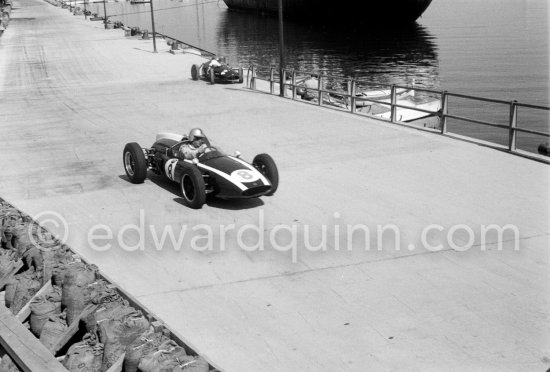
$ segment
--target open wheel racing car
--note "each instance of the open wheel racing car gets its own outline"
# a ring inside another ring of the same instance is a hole
[[[211,145],[206,141],[209,151],[201,154],[192,160],[184,159],[179,150],[181,145],[190,141],[186,136],[167,133],[161,133],[157,135],[156,142],[149,148],[143,148],[135,142],[126,144],[123,153],[123,163],[125,171],[130,181],[136,184],[143,183],[149,170],[159,175],[163,175],[170,180],[179,183],[184,202],[189,208],[200,209],[205,203],[207,194],[225,199],[238,198],[250,198],[274,194],[278,187],[279,177],[276,165],[272,157],[267,154],[260,154],[255,156],[251,164],[240,159],[240,154],[230,157]]]
[[[242,67],[236,68],[232,68],[225,64],[223,64],[220,66],[215,66],[209,69],[208,66],[209,63],[204,63],[200,65],[194,64],[191,69],[191,75],[193,80],[198,80],[200,79],[208,81],[212,84],[219,83],[243,83],[244,80],[243,75],[243,71]]]

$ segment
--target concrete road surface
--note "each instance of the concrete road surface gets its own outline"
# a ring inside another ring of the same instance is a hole
[[[204,60],[197,55],[169,54],[163,42],[158,54],[152,53],[152,42],[125,38],[121,30],[104,30],[99,22],[88,21],[39,0],[17,0],[10,25],[0,41],[0,196],[38,219],[158,315],[208,359],[228,371],[542,371],[550,367],[549,286],[549,169],[546,165],[473,144],[254,92],[238,85],[214,85],[190,80],[191,65]],[[241,151],[245,160],[265,151],[273,156],[280,170],[280,188],[274,196],[242,201],[210,200],[200,211],[184,207],[176,185],[152,175],[142,186],[129,183],[122,168],[122,149],[128,141],[150,147],[158,131],[184,133],[198,125],[225,152]]]

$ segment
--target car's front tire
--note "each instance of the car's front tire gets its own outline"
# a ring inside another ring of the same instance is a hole
[[[263,153],[265,154],[260,154],[255,157],[252,163],[254,167],[268,179],[272,186],[270,191],[265,195],[272,195],[276,192],[278,188],[279,180],[278,170],[276,165],[273,159],[270,155]]]
[[[129,179],[132,183],[137,184],[143,183],[146,177],[147,171],[147,164],[144,152],[143,151],[139,144],[134,142],[126,144],[123,153],[123,163],[125,171]]]
[[[195,209],[200,209],[205,204],[206,200],[205,184],[201,173],[196,166],[190,166],[184,168],[184,170],[180,180],[180,189],[186,206]]]
[[[195,81],[199,80],[199,66],[197,64],[193,64],[191,70],[191,74],[192,80],[196,80]]]

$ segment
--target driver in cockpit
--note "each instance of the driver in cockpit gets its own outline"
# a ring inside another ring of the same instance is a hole
[[[207,142],[206,137],[203,132],[200,128],[193,128],[190,132],[187,140],[180,146],[179,150],[181,157],[188,160],[192,160],[196,158],[201,154],[210,152],[211,150]]]

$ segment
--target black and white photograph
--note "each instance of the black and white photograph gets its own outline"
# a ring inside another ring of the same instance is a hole
[[[541,0],[0,0],[0,372],[550,372],[550,2]]]

